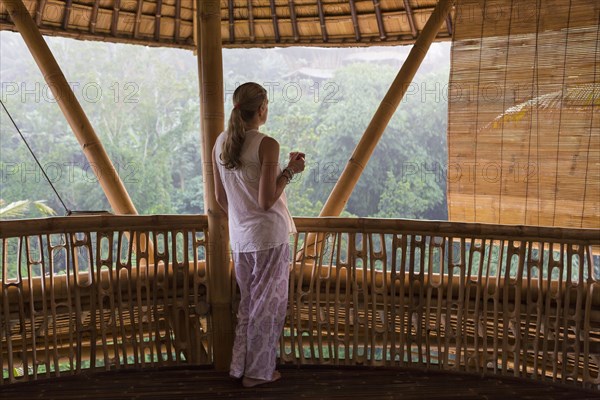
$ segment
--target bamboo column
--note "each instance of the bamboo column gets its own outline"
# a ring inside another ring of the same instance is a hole
[[[2,0],[17,29],[21,34],[32,55],[41,71],[57,102],[72,129],[106,196],[115,213],[120,214],[137,214],[137,211],[128,194],[124,185],[95,132],[60,68],[27,9],[21,0]]]
[[[217,370],[228,370],[231,359],[231,353],[233,342],[233,329],[231,283],[232,275],[228,250],[228,234],[227,221],[216,200],[211,160],[213,147],[217,137],[224,129],[224,112],[221,29],[220,5],[218,0],[197,0],[197,28],[201,106],[203,176],[205,188],[204,195],[204,203],[208,219],[208,234],[207,257],[209,288],[214,344],[214,365]]]
[[[452,5],[452,0],[440,0],[417,39],[408,56],[361,138],[340,177],[323,207],[319,215],[320,217],[331,216],[339,216],[347,203],[351,194],[385,129],[396,110],[436,36],[444,23]],[[315,234],[311,234],[307,239],[308,256],[314,253]]]

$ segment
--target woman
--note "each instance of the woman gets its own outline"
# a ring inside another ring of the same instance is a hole
[[[242,383],[247,388],[275,381],[280,378],[279,372],[275,370],[276,350],[286,313],[290,257],[289,235],[296,230],[288,209],[284,189],[295,173],[304,171],[304,154],[296,152],[291,153],[287,167],[282,171],[279,166],[279,145],[276,140],[258,131],[259,127],[266,122],[268,113],[267,91],[257,83],[249,82],[238,87],[233,94],[234,107],[231,113],[227,130],[218,137],[213,150],[213,168],[217,202],[228,217],[230,240],[237,282],[241,293],[230,374],[234,378],[243,378]]]

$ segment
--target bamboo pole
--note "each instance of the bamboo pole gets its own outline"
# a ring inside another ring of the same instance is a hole
[[[452,6],[452,0],[440,0],[435,8],[392,84],[373,117],[326,202],[319,216],[339,216],[348,201],[352,192],[384,131],[397,108],[436,36],[444,22]],[[315,250],[314,244],[316,240],[315,235],[310,235],[307,239],[308,246],[307,255],[313,255]]]
[[[2,0],[17,29],[21,34],[32,55],[41,71],[57,102],[72,129],[106,196],[115,213],[120,214],[137,214],[137,211],[128,194],[125,187],[83,110],[70,87],[65,77],[27,9],[21,0]]]
[[[340,214],[347,202],[360,176],[390,120],[395,112],[435,37],[443,24],[452,4],[452,0],[440,0],[410,52],[407,58],[365,131],[322,210],[319,216],[336,216]]]
[[[208,217],[208,237],[207,256],[209,287],[214,340],[214,365],[217,370],[227,370],[230,364],[233,341],[233,330],[231,284],[232,274],[230,266],[228,250],[228,232],[226,219],[216,200],[211,160],[213,146],[218,136],[224,129],[224,111],[220,3],[215,0],[197,2],[197,32],[198,44],[200,93],[201,97],[202,145],[202,158],[204,162],[203,175],[205,187],[204,198],[205,209]]]

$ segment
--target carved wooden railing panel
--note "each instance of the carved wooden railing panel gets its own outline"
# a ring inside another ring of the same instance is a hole
[[[366,365],[404,366],[466,371],[483,374],[499,374],[567,382],[600,389],[600,262],[598,254],[600,230],[585,230],[390,220],[348,219],[300,219],[296,220],[299,233],[294,243],[295,262],[291,274],[289,308],[280,352],[282,362],[301,364]],[[309,254],[303,244],[308,232],[321,232],[316,254]]]
[[[208,300],[209,292],[205,263],[207,220],[205,216],[88,216],[2,222],[0,237],[0,281],[0,354],[3,370],[2,383],[75,373],[85,369],[110,369],[183,364],[181,363],[212,364],[212,346]]]

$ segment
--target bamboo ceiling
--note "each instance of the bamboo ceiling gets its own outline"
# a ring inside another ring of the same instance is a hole
[[[290,46],[342,46],[404,44],[413,43],[419,34],[438,0],[220,0],[222,43],[226,47],[257,47]],[[194,29],[196,1],[190,0],[23,0],[43,34],[93,40],[142,44],[152,46],[173,47],[195,49]],[[0,4],[0,30],[16,30],[4,7]],[[452,35],[452,23],[449,17],[438,35],[438,40],[449,39]],[[218,0],[198,0],[201,5]]]
[[[450,83],[448,141],[449,150],[448,183],[449,220],[462,221],[592,228],[600,228],[600,3],[596,0],[538,0],[525,3],[512,0],[464,0],[457,3],[457,21],[453,44]]]

